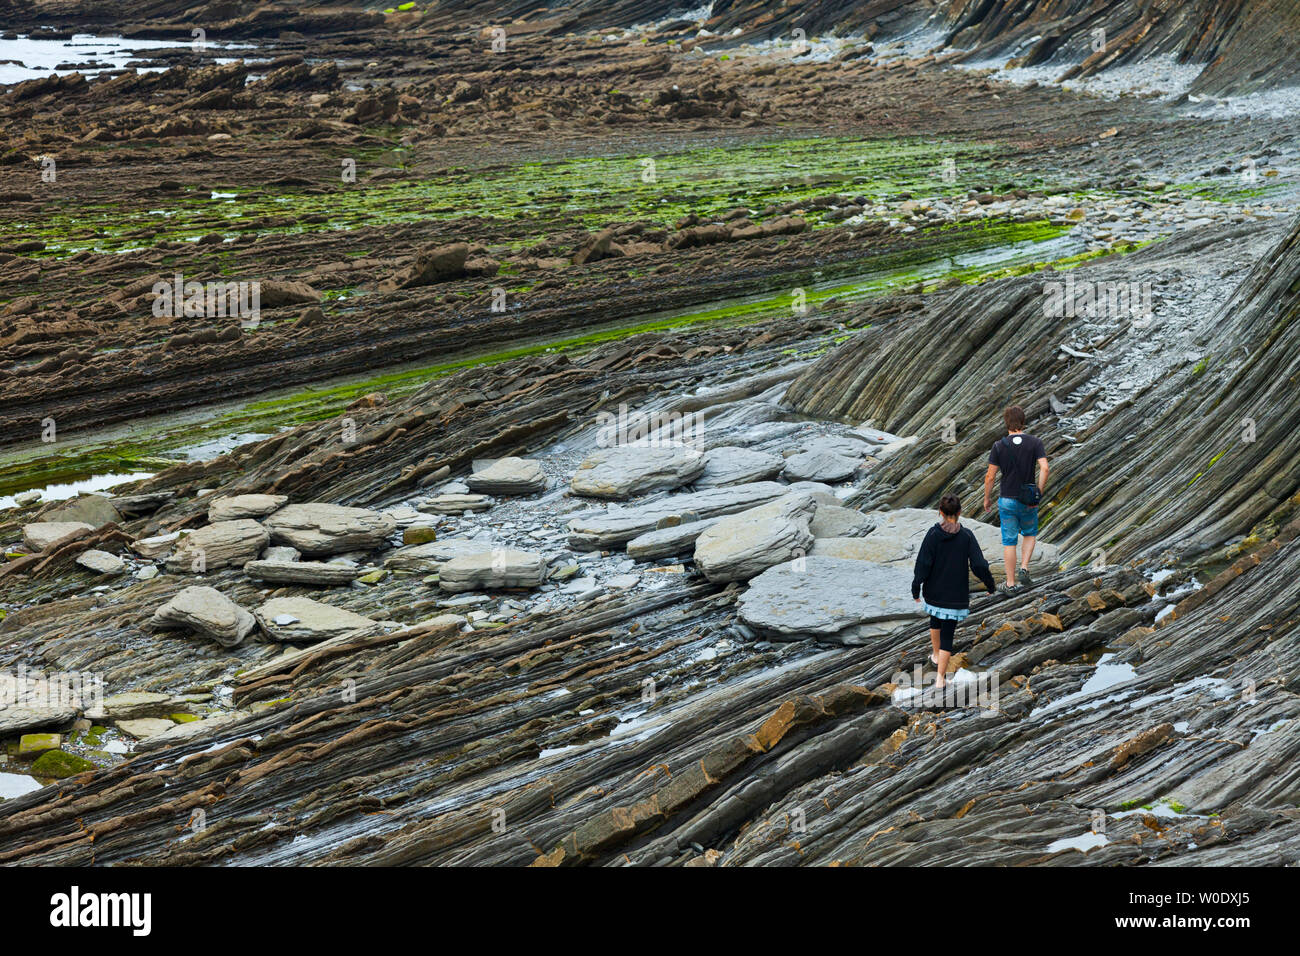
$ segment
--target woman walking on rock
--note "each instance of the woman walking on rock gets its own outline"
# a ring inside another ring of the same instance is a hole
[[[930,528],[924,539],[916,560],[912,585],[913,598],[918,604],[924,595],[924,610],[928,613],[932,649],[931,660],[937,668],[936,689],[945,687],[947,666],[953,650],[953,641],[956,625],[969,614],[969,574],[973,572],[990,594],[996,592],[996,586],[988,564],[972,531],[960,525],[961,504],[957,496],[950,493],[941,497],[939,509],[940,521]]]

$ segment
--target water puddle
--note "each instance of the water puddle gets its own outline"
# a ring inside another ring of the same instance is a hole
[[[11,799],[40,789],[43,785],[31,776],[6,772],[0,772],[0,800]]]
[[[51,75],[64,75],[76,72],[91,76],[110,70],[123,69],[143,51],[188,48],[191,44],[184,39],[168,40],[127,39],[120,37],[103,37],[90,34],[77,34],[68,39],[45,39],[38,36],[22,35],[15,39],[0,39],[0,84],[15,83]],[[211,48],[226,50],[255,49],[255,45],[246,43],[212,43]],[[139,72],[160,72],[166,67],[141,67]],[[234,58],[219,58],[212,61],[217,64],[232,62]]]
[[[1101,691],[1132,681],[1138,676],[1135,670],[1129,663],[1114,661],[1114,653],[1103,653],[1097,662],[1097,668],[1080,689],[1044,706],[1031,711],[1031,716],[1040,716],[1074,707],[1077,701]],[[1095,709],[1108,702],[1120,699],[1121,695],[1109,695],[1083,705],[1084,709]]]
[[[1078,836],[1058,839],[1049,844],[1046,852],[1051,853],[1072,849],[1085,853],[1090,850],[1109,843],[1108,838],[1103,834],[1088,831]]]
[[[98,492],[107,490],[117,486],[152,476],[153,472],[130,472],[96,475],[70,482],[53,483],[45,486],[33,489],[41,492],[41,503],[71,499],[84,492]],[[14,495],[0,496],[0,511],[18,506]]]

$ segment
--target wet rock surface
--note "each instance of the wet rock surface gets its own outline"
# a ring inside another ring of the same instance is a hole
[[[0,90],[5,169],[24,181],[0,203],[0,445],[34,442],[47,416],[61,435],[258,396],[257,416],[236,412],[218,454],[121,454],[144,473],[105,494],[55,490],[61,470],[43,464],[0,517],[0,737],[29,753],[40,788],[0,803],[0,862],[18,864],[1149,865],[1300,862],[1295,800],[1300,544],[1295,319],[1300,257],[1293,188],[1298,120],[1286,110],[1260,125],[1209,115],[1246,106],[1225,96],[1292,76],[1292,15],[1270,1],[1264,27],[1243,30],[1244,5],[956,3],[934,5],[933,39],[913,4],[728,4],[660,24],[656,5],[570,3],[552,21],[523,11],[489,71],[458,2],[412,15],[275,5],[220,24],[278,58],[269,65],[207,63],[185,44],[146,61],[158,71],[46,77]],[[1000,531],[978,510],[985,460],[1009,399],[1023,404],[1053,463],[1029,587],[973,598],[943,694],[936,694],[925,623],[910,596],[911,561],[944,491],[958,492],[985,554],[1001,574]],[[179,273],[263,282],[260,322],[155,313],[155,285]],[[1097,95],[1015,73],[1043,69],[1082,84],[1175,48],[1197,74],[1183,93]],[[1154,284],[1152,316],[1088,312],[1096,283]],[[860,45],[816,38],[806,59],[766,41],[820,22],[872,31]],[[151,9],[151,28],[188,38],[190,12]],[[1125,40],[1110,57],[1084,51],[1094,20]],[[80,697],[51,703],[50,683],[84,673]],[[312,385],[291,415],[274,413],[282,391]],[[37,183],[40,155],[58,156],[58,185]],[[357,158],[357,181],[339,179],[339,157]],[[185,829],[196,808],[209,815],[206,833]]]

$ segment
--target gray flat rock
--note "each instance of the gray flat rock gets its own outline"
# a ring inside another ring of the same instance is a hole
[[[49,521],[28,524],[23,527],[23,542],[26,547],[35,552],[40,552],[54,544],[80,532],[95,530],[91,524],[79,521]]]
[[[748,510],[722,518],[707,529],[696,539],[694,557],[695,565],[710,581],[719,582],[747,580],[772,566],[807,553],[814,540],[808,526],[817,506],[808,495],[795,493]]]
[[[506,588],[537,587],[545,580],[547,565],[545,557],[540,554],[509,549],[497,548],[486,552],[459,556],[446,561],[439,570],[439,586],[444,590],[456,592],[484,589],[489,590]]]
[[[587,551],[616,548],[643,534],[661,528],[683,523],[686,518],[697,520],[731,514],[778,498],[788,492],[788,486],[775,482],[759,482],[676,495],[642,505],[570,519],[568,544],[576,550]]]
[[[237,647],[257,625],[253,615],[212,587],[192,586],[184,589],[155,611],[149,625],[157,629],[177,628],[190,630],[201,636],[210,638],[227,647]]]
[[[385,568],[429,572],[438,571],[443,563],[457,557],[487,553],[493,551],[494,545],[488,541],[464,538],[448,538],[422,544],[402,547],[390,552],[384,563]]]
[[[262,628],[272,639],[285,642],[315,643],[344,636],[360,638],[380,633],[382,629],[379,623],[356,613],[302,597],[283,597],[272,599],[255,610],[254,614]]]
[[[817,639],[835,643],[862,644],[906,621],[924,619],[920,607],[911,600],[911,571],[840,558],[812,555],[807,558],[774,566],[751,580],[748,589],[738,601],[739,618],[759,634],[779,640]]]
[[[202,573],[221,568],[235,566],[241,567],[250,560],[256,559],[268,543],[268,531],[256,521],[249,519],[239,519],[207,525],[182,537],[165,564],[169,571]]]
[[[620,500],[654,491],[672,489],[692,482],[704,472],[705,458],[701,452],[686,446],[622,445],[598,451],[580,464],[571,482],[572,491],[578,495],[603,499]]]
[[[362,573],[358,567],[340,563],[264,560],[247,562],[243,570],[253,579],[273,583],[330,586],[348,585]]]
[[[497,460],[483,469],[472,474],[464,482],[471,491],[482,494],[503,496],[535,494],[545,490],[547,480],[539,461],[514,457],[505,457]]]
[[[264,523],[274,543],[293,547],[305,555],[337,554],[352,551],[369,551],[384,545],[396,529],[396,522],[392,517],[373,510],[321,503],[287,505],[265,519]]]
[[[649,561],[672,556],[693,554],[694,544],[700,534],[717,522],[721,518],[710,518],[659,529],[640,535],[628,542],[626,548],[628,555],[638,561]]]
[[[776,478],[785,466],[785,460],[778,455],[735,446],[721,446],[707,451],[704,471],[694,482],[694,488],[699,489],[729,486]]]
[[[210,522],[214,522],[244,518],[259,518],[269,515],[284,506],[288,501],[288,497],[283,495],[257,494],[246,494],[214,499],[209,505],[208,517]]]

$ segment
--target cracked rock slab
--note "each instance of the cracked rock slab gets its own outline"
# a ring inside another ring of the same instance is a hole
[[[923,620],[923,615],[910,596],[911,572],[906,570],[848,559],[811,555],[801,561],[793,561],[771,567],[750,581],[749,589],[739,598],[739,618],[760,634],[779,640],[816,639],[835,643],[861,644],[908,620]]]
[[[372,550],[384,545],[396,529],[396,522],[391,516],[373,510],[321,503],[287,505],[265,519],[264,524],[274,543],[293,547],[306,556]]]
[[[614,500],[621,500],[653,491],[673,489],[692,482],[702,474],[705,468],[705,456],[695,449],[684,446],[621,445],[599,451],[580,464],[571,482],[572,491],[580,496]]]
[[[814,540],[808,526],[817,506],[809,495],[796,493],[720,520],[708,528],[696,539],[694,557],[696,565],[710,581],[721,582],[747,580],[772,566],[807,553]]]

